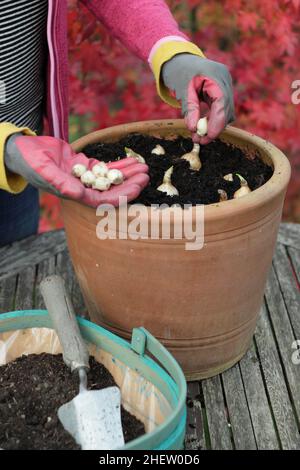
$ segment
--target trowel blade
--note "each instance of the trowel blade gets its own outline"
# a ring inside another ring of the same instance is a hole
[[[124,440],[121,419],[121,397],[119,387],[109,387],[102,390],[92,391],[84,391],[78,394],[74,399],[60,407],[58,411],[58,416],[63,426],[73,437],[83,450],[111,450],[119,448],[124,445]]]

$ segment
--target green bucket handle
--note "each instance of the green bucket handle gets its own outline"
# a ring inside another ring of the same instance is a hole
[[[168,440],[168,436],[174,431],[173,426],[174,421],[180,422],[182,419],[183,410],[186,410],[187,385],[183,372],[176,360],[170,353],[149,331],[142,327],[132,329],[131,349],[141,356],[145,357],[146,352],[149,352],[163,367],[174,381],[177,387],[176,394],[178,398],[177,402],[172,411],[172,418],[168,418],[163,424],[159,426],[161,437]],[[186,411],[184,413],[184,421],[186,418]],[[128,448],[130,448],[130,444],[129,442]]]
[[[187,384],[183,373],[179,365],[175,359],[170,353],[149,331],[142,327],[138,328],[134,328],[132,331],[131,348],[140,355],[144,356],[147,350],[152,356],[154,356],[174,380],[178,388],[179,394],[182,397],[177,404],[184,403],[187,392]]]

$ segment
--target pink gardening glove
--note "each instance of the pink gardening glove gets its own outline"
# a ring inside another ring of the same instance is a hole
[[[123,174],[125,182],[116,186],[112,186],[109,190],[101,192],[86,187],[75,177],[71,174],[73,166],[78,163],[84,164],[89,171],[99,161],[95,159],[89,159],[82,153],[76,154],[68,143],[62,140],[52,137],[25,136],[21,134],[14,134],[7,141],[5,149],[5,164],[8,170],[21,176],[35,187],[51,193],[63,198],[76,200],[93,208],[105,203],[119,206],[119,196],[126,196],[129,203],[136,198],[149,182],[148,169],[147,165],[139,163],[133,158],[125,158],[107,165],[109,169],[119,169]]]
[[[176,55],[163,65],[162,76],[164,83],[171,91],[175,92],[176,98],[181,101],[183,115],[187,126],[192,133],[193,141],[202,144],[206,144],[210,142],[214,139],[222,132],[226,125],[234,120],[234,107],[232,82],[230,74],[226,66],[223,64],[191,54],[184,53]],[[205,115],[207,115],[208,121],[208,131],[205,137],[198,136],[196,132],[198,120]]]

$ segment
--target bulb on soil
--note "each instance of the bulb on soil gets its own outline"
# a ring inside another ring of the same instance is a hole
[[[197,134],[201,137],[206,136],[207,134],[208,129],[208,125],[207,118],[206,117],[199,119],[199,120],[197,124]]]
[[[241,183],[241,187],[234,193],[234,199],[242,197],[250,193],[251,191],[246,180],[240,175],[239,174],[235,174],[239,177]]]
[[[190,166],[191,169],[195,171],[199,171],[202,165],[199,155],[200,151],[200,145],[196,143],[193,146],[193,147],[192,151],[185,154],[180,158],[183,159],[184,159],[189,162]]]
[[[80,178],[82,183],[87,187],[92,187],[92,186],[96,179],[95,175],[91,172],[93,171],[86,171],[86,172],[82,174],[81,178]]]
[[[108,171],[107,176],[108,180],[112,183],[111,184],[117,185],[123,183],[124,177],[123,179],[123,175],[121,171],[117,169],[113,169]]]
[[[72,175],[78,178],[79,178],[87,171],[87,167],[83,164],[75,164],[72,168]]]
[[[219,202],[222,202],[228,200],[228,196],[226,192],[227,191],[225,191],[221,189],[220,189],[217,191],[219,195]]]
[[[111,185],[111,183],[109,179],[104,177],[99,177],[97,178],[96,178],[92,186],[92,188],[100,191],[105,191],[109,189]]]
[[[164,149],[161,145],[157,144],[154,149],[150,152],[153,154],[158,155],[163,155],[165,154],[165,150]]]
[[[106,177],[107,173],[108,173],[108,169],[105,163],[104,162],[100,162],[96,164],[95,164],[93,168],[92,167],[92,172],[96,177]]]
[[[233,174],[232,173],[225,175],[223,178],[224,180],[232,182],[233,180]]]
[[[164,175],[163,182],[157,189],[158,191],[166,193],[167,195],[172,196],[179,195],[179,193],[177,189],[173,186],[171,180],[171,176],[173,172],[173,166],[171,166],[165,173]]]
[[[132,150],[132,149],[125,147],[126,158],[127,157],[132,157],[136,159],[139,163],[145,163],[145,159],[139,154]]]

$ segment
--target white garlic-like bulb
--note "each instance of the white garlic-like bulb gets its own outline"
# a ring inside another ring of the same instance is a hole
[[[92,187],[92,186],[96,179],[95,175],[91,172],[93,171],[86,171],[86,172],[82,174],[81,178],[80,178],[82,183],[87,187]]]
[[[75,164],[72,168],[72,175],[78,178],[79,178],[87,171],[87,167],[83,164],[77,163],[79,164]]]
[[[225,180],[231,182],[233,182],[233,175],[234,174],[230,173],[226,175],[222,178]]]
[[[100,162],[96,164],[95,164],[92,169],[93,174],[97,177],[106,177],[107,173],[108,173],[108,169],[105,163],[104,162]]]
[[[251,193],[251,189],[249,188],[248,183],[245,178],[238,174],[236,174],[239,178],[241,183],[241,187],[234,193],[234,199],[236,199],[244,196],[250,193]]]
[[[161,145],[157,144],[153,149],[151,152],[152,154],[159,155],[164,155],[166,153],[164,149]]]
[[[218,191],[217,191],[219,195],[219,201],[222,202],[228,200],[228,196],[226,192],[227,191],[221,190],[223,189],[218,189]]]
[[[177,188],[175,188],[172,184],[168,183],[162,183],[157,189],[158,191],[166,193],[168,196],[172,196],[179,195]]]
[[[170,196],[180,195],[176,187],[174,186],[173,185],[171,181],[171,176],[173,172],[173,166],[171,166],[165,173],[164,175],[163,182],[157,189],[158,191],[163,192]]]
[[[197,134],[201,137],[207,135],[208,127],[208,125],[207,118],[205,117],[200,119],[199,120],[197,124]]]
[[[193,146],[193,147],[192,151],[185,154],[180,158],[183,159],[184,159],[189,162],[191,170],[199,171],[202,165],[199,154],[200,154],[200,145],[196,143]]]
[[[250,188],[245,186],[240,186],[242,187],[238,189],[234,194],[234,199],[236,199],[244,196],[250,193],[251,192]]]
[[[111,183],[109,179],[105,177],[97,177],[94,182],[92,186],[92,188],[100,191],[105,191],[109,189],[111,185]]]
[[[108,171],[107,176],[107,177],[112,184],[117,185],[123,183],[124,178],[122,173],[120,170],[116,169],[112,169]]]
[[[126,158],[127,157],[132,157],[136,159],[139,163],[145,163],[145,159],[139,154],[132,150],[132,149],[125,147]]]

